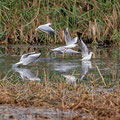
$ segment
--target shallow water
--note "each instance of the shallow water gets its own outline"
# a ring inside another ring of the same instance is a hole
[[[56,55],[52,53],[48,54],[49,53],[51,48],[55,48],[57,46],[42,46],[44,47],[38,46],[1,46],[0,49],[0,78],[2,79],[5,77],[9,79],[17,80],[21,81],[28,80],[34,80],[42,82],[44,82],[44,80],[45,74],[49,79],[49,81],[54,82],[58,82],[62,81],[67,83],[78,84],[80,83],[78,82],[83,82],[87,84],[91,81],[95,81],[93,80],[97,79],[96,83],[100,85],[102,87],[107,86],[111,87],[115,86],[118,81],[119,83],[120,77],[120,55],[120,51],[119,47],[115,48],[105,48],[89,47],[89,49],[95,53],[95,57],[94,59],[93,57],[91,61],[85,61],[81,62],[80,60],[81,58],[81,54],[75,55],[65,54],[64,58],[60,53]],[[14,64],[20,60],[21,55],[25,53],[32,52],[32,51],[39,52],[41,52],[41,56],[39,60],[26,66],[22,66],[17,68],[13,68],[13,64]],[[80,51],[78,47],[76,50]]]

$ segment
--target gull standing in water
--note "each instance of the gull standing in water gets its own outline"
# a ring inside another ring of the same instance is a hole
[[[72,39],[71,38],[71,37],[69,33],[68,28],[66,28],[66,30],[64,32],[66,45],[65,48],[73,48],[77,46],[77,43],[76,45],[78,37],[76,37]]]
[[[41,53],[38,53],[33,52],[29,53],[23,54],[19,62],[15,64],[14,63],[14,67],[16,67],[20,65],[28,65],[30,63],[34,62],[40,57]]]
[[[51,23],[46,23],[48,24],[41,25],[37,28],[35,29],[36,31],[40,30],[48,34],[56,35],[55,34],[55,33],[54,29],[53,29],[49,26],[53,24]]]
[[[93,52],[88,53],[88,49],[84,42],[83,43],[82,39],[79,39],[79,43],[81,47],[82,55],[82,60],[81,58],[82,61],[86,60],[86,61],[91,59],[93,53],[94,54]]]

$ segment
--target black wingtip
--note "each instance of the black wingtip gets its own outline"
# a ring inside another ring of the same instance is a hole
[[[77,33],[79,39],[80,39],[82,35],[82,33],[78,32]]]
[[[55,33],[54,31],[49,31],[48,33],[49,35],[53,35],[54,37]]]
[[[64,30],[64,34],[67,34],[68,32],[68,28],[67,28]]]

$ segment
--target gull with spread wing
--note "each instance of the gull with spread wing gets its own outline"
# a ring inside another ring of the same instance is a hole
[[[92,56],[92,55],[95,53],[91,52],[89,54],[87,46],[85,44],[82,39],[79,39],[79,43],[81,48],[82,54],[82,60],[81,58],[82,61],[86,60],[90,60]]]
[[[30,53],[23,54],[19,62],[15,64],[14,63],[14,68],[16,65],[16,67],[20,65],[28,65],[30,63],[34,62],[40,57],[41,53],[30,52]]]
[[[54,52],[63,53],[61,54],[68,53],[75,54],[79,54],[80,52],[70,49],[73,48],[77,46],[77,43],[76,45],[78,37],[76,37],[71,40],[71,38],[67,27],[64,33],[65,34],[65,38],[66,46],[57,47],[57,48],[51,50]]]
[[[55,33],[54,29],[53,29],[49,26],[53,24],[51,23],[46,23],[48,24],[41,25],[37,28],[35,29],[36,31],[40,30],[48,34],[50,34],[54,35]]]
[[[71,37],[69,33],[68,28],[66,28],[66,30],[64,32],[66,45],[65,48],[73,48],[77,46],[77,43],[76,45],[78,37],[76,37],[72,39],[71,38]]]

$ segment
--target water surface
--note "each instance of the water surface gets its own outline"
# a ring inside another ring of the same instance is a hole
[[[32,81],[34,80],[40,82],[44,82],[44,79],[47,75],[47,79],[52,82],[65,82],[68,84],[79,84],[80,82],[84,82],[87,86],[90,83],[95,81],[96,83],[102,87],[106,86],[106,84],[110,88],[114,88],[119,81],[120,79],[120,53],[119,55],[120,50],[119,47],[115,48],[97,48],[96,46],[90,47],[88,48],[95,53],[95,57],[94,59],[93,57],[91,61],[81,61],[81,54],[76,55],[66,54],[63,59],[63,56],[59,54],[56,55],[52,53],[48,54],[49,53],[51,48],[55,48],[57,46],[42,46],[44,47],[38,46],[0,46],[0,78],[3,79],[4,77],[10,79],[19,81],[23,81],[28,80]],[[39,52],[41,52],[41,56],[39,60],[34,63],[30,64],[26,66],[23,66],[16,68],[11,67],[17,62],[18,62],[22,54],[27,53],[32,51]],[[76,50],[80,51],[78,47]]]

